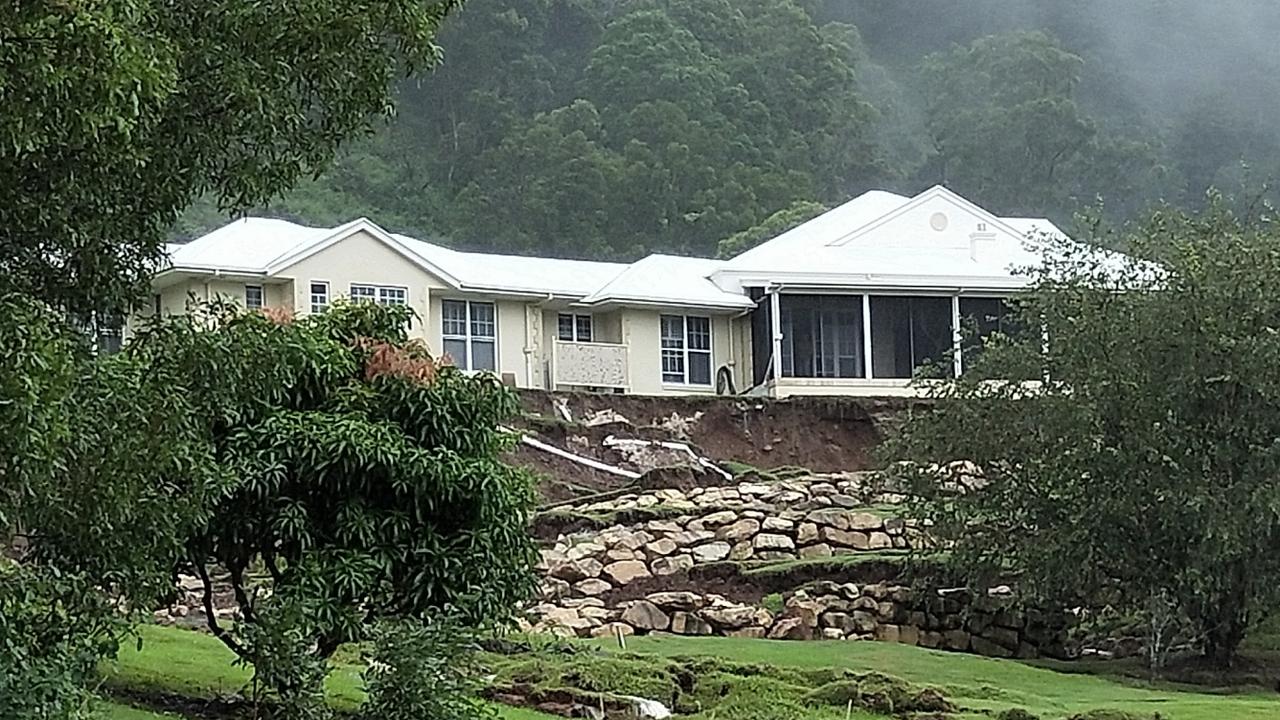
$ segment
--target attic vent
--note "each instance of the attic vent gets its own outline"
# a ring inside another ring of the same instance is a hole
[[[948,227],[949,221],[947,215],[942,212],[935,212],[930,218],[930,226],[936,231],[942,232]]]

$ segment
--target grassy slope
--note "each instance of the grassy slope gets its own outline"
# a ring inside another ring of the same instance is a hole
[[[132,645],[122,648],[119,661],[103,669],[107,689],[115,688],[166,693],[195,698],[209,698],[238,692],[245,688],[251,676],[250,669],[234,664],[234,655],[211,635],[172,628],[145,626],[139,629],[144,642],[141,652]],[[327,689],[331,704],[340,709],[354,709],[363,697],[358,668],[340,665],[328,678]],[[168,717],[107,702],[105,709],[108,720],[153,720]],[[499,716],[505,720],[549,720],[550,716],[517,709],[502,708]]]
[[[714,655],[739,661],[808,668],[835,667],[880,671],[912,682],[940,687],[956,703],[975,710],[1021,707],[1046,718],[1061,718],[1091,709],[1106,708],[1150,715],[1156,712],[1171,720],[1261,720],[1280,717],[1280,696],[1265,692],[1214,694],[1179,687],[1146,685],[1093,676],[1062,673],[1013,661],[987,659],[891,644],[868,642],[813,642],[805,643],[717,638],[648,637],[628,639],[628,651],[666,655]]]

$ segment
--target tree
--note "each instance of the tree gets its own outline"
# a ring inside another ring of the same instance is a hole
[[[1246,631],[1271,613],[1280,599],[1280,488],[1275,481],[1280,469],[1280,388],[1275,370],[1280,355],[1280,241],[1268,207],[1258,219],[1234,215],[1219,197],[1200,215],[1164,209],[1139,230],[1122,236],[1133,256],[1104,255],[1086,245],[1056,245],[1006,327],[1044,328],[990,341],[957,381],[936,388],[933,408],[913,415],[886,450],[886,456],[911,462],[902,468],[922,500],[918,509],[976,580],[1014,573],[1027,590],[1064,604],[1107,602],[1135,613],[1166,597],[1199,633],[1208,660],[1229,666]],[[943,470],[953,461],[972,461],[982,480],[959,485]],[[1115,246],[1118,240],[1095,232],[1095,242]],[[999,378],[1043,378],[1035,385]]]
[[[0,18],[0,212],[0,290],[31,294],[82,319],[117,317],[140,299],[176,214],[202,194],[212,194],[225,210],[260,204],[291,186],[299,178],[324,167],[341,142],[368,129],[373,118],[388,112],[394,75],[434,65],[440,54],[433,40],[441,22],[457,1],[378,0],[356,3],[226,0],[222,2],[130,0],[102,0],[90,3],[18,3]]]
[[[828,210],[827,206],[811,201],[799,201],[774,213],[757,225],[737,233],[720,241],[717,252],[719,258],[731,258],[804,223]]]
[[[261,681],[276,688],[287,703],[315,694],[325,660],[343,643],[363,641],[380,619],[424,619],[446,610],[469,627],[502,622],[533,587],[534,547],[525,530],[533,504],[531,478],[499,459],[512,440],[500,425],[518,410],[515,395],[490,376],[471,376],[432,360],[421,345],[406,341],[408,309],[351,304],[296,321],[212,305],[200,314],[164,320],[142,331],[127,351],[148,367],[185,378],[173,381],[194,402],[191,411],[230,485],[208,504],[209,520],[185,537],[185,558],[169,556],[202,578],[208,628],[240,657],[253,663]],[[243,621],[232,628],[220,623],[211,604],[216,568],[226,568]],[[252,575],[259,567],[267,578],[256,582]]]

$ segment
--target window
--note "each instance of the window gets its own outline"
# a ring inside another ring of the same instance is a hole
[[[989,338],[996,333],[1012,337],[1019,333],[1020,328],[1012,308],[1005,299],[992,297],[961,297],[959,301],[962,321],[962,330],[965,335],[962,358],[965,364],[976,358]]]
[[[325,312],[329,306],[329,284],[326,282],[321,282],[313,281],[310,285],[310,303],[311,313],[316,314]]]
[[[358,302],[374,302],[384,305],[403,305],[407,303],[407,291],[404,287],[392,286],[381,286],[361,284],[351,284],[350,289],[350,294],[353,301]]]
[[[466,370],[496,371],[496,314],[494,303],[451,300],[443,300],[442,305],[442,331],[444,352],[451,357],[457,367]]]
[[[560,313],[558,317],[558,338],[563,341],[584,342],[593,342],[593,319],[591,315]]]
[[[783,377],[820,378],[860,378],[865,376],[862,306],[862,296],[794,296],[784,295],[779,298],[782,339],[781,369]]]
[[[910,379],[916,369],[931,361],[943,363],[948,359],[953,343],[952,314],[952,299],[948,297],[884,297],[870,297],[872,354],[872,369],[874,378]],[[947,371],[952,367],[950,363],[945,363]]]
[[[245,285],[245,307],[248,309],[259,309],[263,307],[263,300],[264,298],[262,286],[256,285]]]
[[[711,323],[709,317],[662,315],[660,319],[661,333],[661,369],[663,382],[696,385],[711,385],[712,380],[711,363]]]

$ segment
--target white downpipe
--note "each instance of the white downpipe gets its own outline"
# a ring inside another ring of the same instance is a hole
[[[697,454],[688,444],[679,442],[636,439],[620,439],[610,435],[604,439],[602,444],[606,447],[635,446],[654,446],[686,453],[692,459],[701,466],[719,474],[726,479],[732,479],[732,474],[724,470],[708,459]]]
[[[522,433],[520,439],[522,443],[534,448],[569,460],[593,469],[631,479],[638,479],[641,475],[636,472],[613,466],[589,458],[574,454],[543,442]]]

